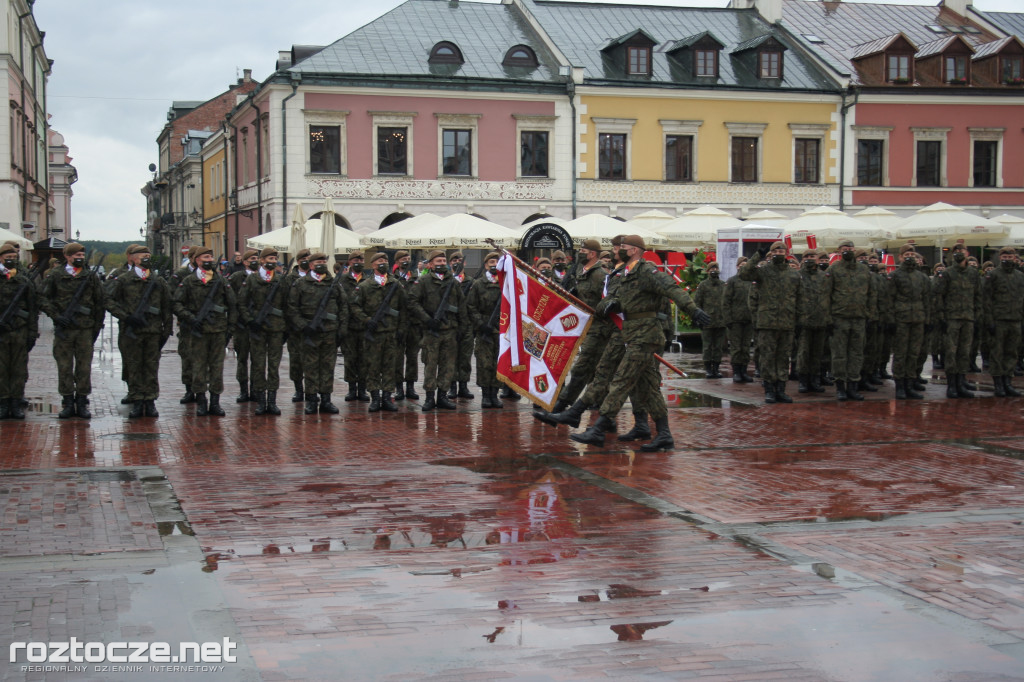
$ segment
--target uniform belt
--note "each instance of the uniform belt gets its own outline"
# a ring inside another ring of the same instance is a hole
[[[656,318],[661,319],[667,319],[667,317],[662,313],[654,311],[644,311],[646,312],[624,313],[625,320],[652,319]]]

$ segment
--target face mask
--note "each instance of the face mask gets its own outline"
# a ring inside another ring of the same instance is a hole
[[[72,263],[73,267],[77,268],[81,268],[83,267],[85,262],[83,258],[77,258],[72,260]]]
[[[214,270],[214,263],[210,261],[206,261],[202,263],[201,262],[200,266],[203,270],[210,271]]]
[[[463,267],[462,263],[460,262],[454,262],[451,264],[451,268],[454,273],[458,273],[462,271]]]
[[[1006,270],[1013,270],[1015,267],[1015,263],[1010,260],[1001,261],[1001,266]]]
[[[713,270],[708,273],[710,278],[715,279],[719,279],[720,274],[717,270]]]
[[[550,277],[552,272],[553,271],[549,268],[545,268],[540,270],[540,273],[546,277]]]
[[[318,264],[314,270],[317,274],[322,275],[327,274],[328,269],[326,264]]]
[[[913,258],[905,258],[902,263],[906,266],[912,267],[916,266],[916,260]]]
[[[299,262],[299,265],[300,269],[307,271],[309,270],[309,262],[305,260]]]
[[[447,273],[449,268],[446,264],[443,264],[434,266],[434,273],[443,275]]]
[[[151,258],[142,258],[139,263],[139,267],[145,270],[149,270],[151,265]]]
[[[489,269],[489,273],[493,276],[495,276],[498,274],[498,270],[496,266],[491,266]]]
[[[810,260],[801,261],[801,265],[804,269],[813,270],[818,268],[818,262]]]
[[[268,263],[270,262],[266,263],[261,267],[268,272],[274,271],[276,268],[277,264],[275,263]]]
[[[409,269],[409,261],[405,261],[399,264],[401,265],[399,266],[401,270],[406,271]]]
[[[782,264],[786,262],[786,255],[777,254],[772,256],[772,263],[776,265]]]
[[[842,253],[842,260],[849,262],[853,260],[855,255],[853,251],[846,251]]]
[[[629,259],[628,251],[620,249],[617,253],[618,258],[620,263],[626,263]]]
[[[965,253],[958,252],[954,254],[953,258],[956,263],[963,263],[966,259]]]
[[[576,261],[581,264],[585,264],[588,260],[588,259],[584,253],[581,252],[576,254]]]
[[[376,268],[378,272],[382,274],[386,274],[388,269],[388,267],[387,263],[379,263]]]
[[[566,267],[564,263],[559,263],[554,265],[554,268],[557,272],[561,273],[565,271]]]
[[[4,259],[4,267],[8,269],[14,269],[17,267],[18,261],[15,259]]]
[[[825,262],[823,262],[818,264],[819,269],[823,271],[827,270],[829,266],[829,263]]]
[[[870,264],[869,262],[869,268],[871,272],[876,273],[879,271],[879,265],[877,264]]]
[[[358,274],[362,272],[364,267],[364,263],[353,263],[350,267],[351,272]]]
[[[257,271],[259,267],[259,263],[257,262],[250,262],[248,266],[248,268],[252,271]]]

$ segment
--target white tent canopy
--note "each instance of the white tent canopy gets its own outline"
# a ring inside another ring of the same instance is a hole
[[[667,240],[659,234],[635,225],[631,225],[605,215],[596,213],[586,215],[569,222],[563,225],[577,246],[587,239],[595,239],[599,241],[603,248],[609,248],[613,237],[620,235],[636,234],[642,237],[647,248],[666,246]]]
[[[518,244],[519,232],[469,214],[454,214],[429,222],[423,221],[385,241],[385,245],[389,248],[413,249],[442,248],[465,248],[488,249],[492,246],[487,240],[492,240],[499,246],[513,247]]]
[[[650,231],[657,232],[659,227],[675,219],[676,217],[660,210],[654,209],[640,214],[626,221],[627,225],[639,227]]]
[[[0,228],[0,244],[9,241],[17,242],[20,246],[21,251],[29,251],[33,250],[33,243],[24,237],[9,230],[4,228]]]
[[[795,247],[799,243],[805,246],[808,235],[814,235],[820,248],[835,248],[842,240],[852,240],[857,247],[866,248],[884,240],[884,231],[880,228],[857,220],[836,209],[825,206],[820,207],[804,212],[797,218],[783,225],[786,235],[791,237]]]
[[[940,202],[921,209],[893,226],[889,231],[895,235],[888,242],[904,243],[911,239],[918,246],[936,246],[951,245],[962,239],[966,245],[982,246],[994,243],[1009,230],[1006,224],[973,215],[956,206]]]
[[[717,239],[717,230],[721,228],[738,227],[744,225],[743,221],[726,212],[711,206],[703,206],[686,213],[682,216],[658,227],[657,233],[666,238],[669,247],[676,250],[688,251],[716,244]]]
[[[894,225],[902,220],[900,216],[893,212],[877,206],[872,206],[853,214],[854,218],[868,224],[882,229],[886,239],[892,239],[894,235],[891,230]]]
[[[765,226],[771,226],[780,225],[790,221],[791,218],[779,213],[769,210],[762,210],[746,217],[745,220],[750,223]]]
[[[441,219],[438,215],[428,212],[405,219],[360,237],[361,244],[366,247],[375,246],[383,249],[387,240],[400,235],[422,225],[433,223]]]
[[[1007,214],[1003,214],[992,219],[1007,226],[1008,230],[1004,236],[997,238],[989,245],[993,247],[1012,246],[1019,248],[1024,246],[1024,218],[1018,217]]]
[[[285,252],[291,247],[292,227],[288,226],[246,240],[246,246],[259,249],[269,246]],[[335,226],[334,254],[347,252],[360,249],[359,235],[345,228]],[[320,219],[310,219],[305,222],[305,244],[312,249],[318,248],[322,243],[321,235],[322,224]]]

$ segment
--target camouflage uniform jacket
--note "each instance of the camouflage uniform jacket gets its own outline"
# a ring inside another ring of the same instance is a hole
[[[70,329],[85,329],[96,330],[102,327],[106,312],[104,287],[98,276],[88,268],[83,268],[73,277],[63,266],[52,270],[43,283],[40,299],[40,308],[53,320],[64,314],[80,285],[84,284],[85,288],[78,302],[78,310],[72,311]]]
[[[927,275],[919,269],[901,265],[893,274],[892,278],[893,298],[893,309],[895,318],[898,323],[928,323],[930,310],[929,301],[931,293],[930,281]]]
[[[232,331],[237,321],[237,309],[235,293],[227,281],[215,270],[210,272],[211,276],[205,283],[194,273],[185,278],[174,293],[174,312],[182,327],[190,327],[196,315],[202,307],[208,295],[218,280],[222,282],[213,301],[213,305],[204,321],[201,333],[219,333]]]
[[[977,269],[965,265],[962,267],[954,264],[936,275],[934,283],[934,290],[937,301],[938,308],[943,311],[943,320],[960,320],[973,321],[980,318],[982,310],[981,279]]]
[[[693,299],[696,306],[702,309],[711,317],[712,321],[707,328],[724,328],[727,322],[725,314],[725,305],[724,300],[725,284],[719,279],[708,278],[700,282],[696,290]]]
[[[824,296],[824,304],[831,318],[848,318],[877,319],[877,289],[872,287],[872,274],[867,266],[861,263],[848,263],[840,259],[831,265],[825,273],[826,282]]]
[[[662,322],[658,317],[664,298],[668,298],[675,302],[679,309],[691,316],[696,312],[697,307],[685,290],[678,286],[668,274],[660,271],[651,263],[640,259],[627,274],[624,270],[613,296],[618,300],[625,318],[622,329],[624,343],[647,343],[664,344],[665,338]]]
[[[800,302],[800,274],[785,262],[779,265],[771,263],[764,267],[756,267],[761,260],[760,253],[755,253],[742,267],[739,272],[741,279],[757,283],[757,301],[755,319],[757,329],[791,330],[795,329],[797,313]]]
[[[982,288],[982,296],[985,321],[991,323],[998,321],[1021,321],[1024,317],[1024,273],[1016,269],[1009,271],[1004,270],[1001,266],[997,266],[984,277]]]
[[[231,287],[237,296],[247,281],[249,275],[256,271],[246,269],[233,272],[227,279]]]
[[[603,296],[605,276],[607,275],[607,271],[603,266],[600,260],[595,263],[595,264],[585,271],[581,272],[576,279],[575,294],[582,301],[592,308],[598,304]]]
[[[336,332],[339,325],[349,326],[349,302],[346,293],[329,272],[319,281],[309,274],[298,278],[289,291],[287,311],[288,320],[296,331],[302,332],[313,320],[319,305],[324,295],[329,297],[324,309],[322,332]]]
[[[825,310],[823,298],[824,294],[825,277],[823,272],[818,268],[816,263],[810,263],[806,266],[802,265],[800,269],[801,297],[798,312],[798,326],[811,329],[818,329],[825,328],[829,323],[829,318]]]
[[[373,274],[367,274],[356,288],[356,292],[354,298],[350,300],[350,318],[357,320],[360,328],[365,329],[367,323],[373,318],[391,287],[397,284],[397,288],[381,318],[377,327],[378,332],[394,332],[400,327],[405,325],[406,308],[407,308],[405,287],[401,280],[392,275],[387,275],[384,285],[379,284]]]
[[[752,283],[741,279],[737,274],[726,280],[723,302],[723,316],[727,324],[735,324],[750,323],[752,319],[751,311],[748,301]]]
[[[893,289],[890,275],[883,270],[881,272],[873,273],[878,281],[878,295],[877,302],[879,322],[883,324],[890,324],[895,323],[895,317],[893,307]]]
[[[493,312],[501,297],[502,288],[496,277],[494,282],[488,280],[486,274],[476,279],[467,299],[467,311],[473,326],[473,331],[478,331],[490,321]],[[495,319],[495,332],[500,323],[500,319]]]
[[[428,272],[417,280],[411,289],[408,304],[411,316],[425,325],[433,317],[439,306],[445,289],[453,279],[450,272],[445,274],[443,278],[438,278],[435,273]],[[460,282],[455,279],[447,303],[448,309],[440,326],[439,331],[451,330],[468,324],[465,301]]]
[[[257,270],[249,274],[238,296],[238,312],[239,324],[247,325],[258,317],[275,284],[279,282],[270,308],[263,324],[263,330],[269,332],[284,332],[286,325],[286,312],[290,286],[287,275],[275,274],[272,280],[266,282]]]
[[[0,274],[0,314],[7,310],[17,293],[26,284],[25,291],[8,322],[8,329],[0,329],[0,333],[27,327],[29,338],[38,338],[38,294],[37,287],[29,280],[27,275],[19,270],[12,277],[6,277]]]
[[[169,277],[169,281],[172,291],[176,289],[187,277],[195,272],[195,267],[191,265],[185,265],[173,272]]]
[[[372,272],[364,268],[357,280],[351,271],[337,277],[337,283],[343,291],[346,299],[350,306],[348,321],[348,327],[353,330],[361,332],[364,330],[365,324],[359,321],[352,312],[351,307],[356,298],[357,287],[368,278],[372,278]]]
[[[143,312],[146,325],[133,331],[137,333],[158,334],[167,338],[172,334],[173,306],[171,290],[166,281],[160,278],[151,271],[146,279],[141,278],[133,268],[114,279],[106,300],[106,307],[113,316],[122,322],[135,313],[153,277],[156,281],[148,300],[147,308],[158,310],[155,314],[148,311]]]

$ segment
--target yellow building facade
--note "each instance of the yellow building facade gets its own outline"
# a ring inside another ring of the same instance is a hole
[[[219,255],[228,253],[225,249],[226,229],[226,219],[228,204],[228,160],[225,148],[223,132],[219,132],[207,139],[202,151],[203,222],[203,244]]]

